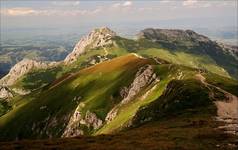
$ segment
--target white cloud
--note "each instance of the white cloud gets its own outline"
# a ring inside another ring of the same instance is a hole
[[[131,6],[132,4],[132,2],[131,1],[127,1],[122,4],[124,6]]]
[[[198,1],[196,0],[185,0],[184,2],[183,0],[183,4],[182,2],[183,6],[195,6],[193,5],[197,4]]]
[[[81,9],[83,10],[73,9],[74,10],[67,9],[69,10],[61,9],[40,9],[26,8],[20,7],[18,8],[12,8],[4,9],[0,10],[0,12],[2,15],[9,16],[71,16],[88,15],[94,15],[101,12],[102,10],[102,8],[98,8],[100,7],[91,10]]]
[[[133,2],[132,4],[132,1],[126,1],[122,3],[114,3],[112,6],[112,8],[120,8],[132,6]]]
[[[52,4],[56,6],[78,6],[80,3],[80,1],[53,1]]]
[[[5,15],[14,16],[22,16],[29,15],[33,15],[37,13],[37,11],[36,11],[31,8],[28,8],[20,7],[18,8],[13,8],[5,9],[1,10],[1,13]]]
[[[217,2],[215,1],[205,1],[191,0],[184,0],[182,3],[183,6],[191,8],[206,8],[211,6],[216,7],[217,6]]]
[[[160,3],[170,3],[172,1],[170,0],[161,0]]]

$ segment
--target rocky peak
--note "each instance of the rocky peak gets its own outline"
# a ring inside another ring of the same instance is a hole
[[[170,45],[171,48],[171,45],[177,44],[177,46],[184,46],[188,47],[193,46],[197,46],[201,43],[208,43],[212,42],[210,39],[205,36],[199,34],[191,30],[187,30],[169,29],[158,29],[148,28],[143,30],[138,34],[138,38],[144,38],[150,40],[154,42],[157,42],[163,45],[167,45],[166,46]]]
[[[43,62],[39,62],[34,60],[28,59],[24,58],[26,59],[24,59],[13,66],[7,75],[3,77],[0,81],[0,84],[4,85],[9,86],[15,83],[15,81],[19,79],[21,77],[29,72],[33,69],[41,69],[46,68],[50,66],[53,66],[57,63],[53,62],[49,63]]]
[[[84,53],[86,50],[86,48],[92,49],[95,48],[102,47],[113,44],[112,37],[116,36],[116,33],[108,28],[107,27],[103,27],[101,28],[95,29],[92,31],[86,36],[82,38],[81,39],[75,46],[73,51],[65,58],[64,62],[67,64],[69,64],[77,60],[77,57]]]

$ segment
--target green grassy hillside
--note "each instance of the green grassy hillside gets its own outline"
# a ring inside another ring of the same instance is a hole
[[[47,137],[46,132],[40,133],[37,131],[41,131],[43,127],[47,127],[47,132],[49,132],[51,136],[60,136],[71,114],[75,110],[79,103],[84,103],[85,107],[81,111],[84,113],[89,110],[97,114],[98,117],[103,118],[113,105],[114,105],[118,102],[119,88],[128,85],[133,79],[138,68],[146,64],[151,63],[150,60],[138,58],[134,55],[129,55],[117,58],[116,58],[111,61],[107,61],[91,67],[82,70],[74,74],[73,73],[50,84],[41,91],[39,96],[33,93],[22,98],[22,102],[11,111],[5,115],[1,117],[0,122],[1,137],[14,137],[18,136],[18,138],[25,137]],[[51,125],[48,123],[53,120],[57,120],[57,125],[50,128]],[[75,100],[73,99],[78,96],[83,97],[79,100]],[[34,123],[35,129],[33,130],[32,128]]]
[[[219,148],[223,148],[234,141],[235,136],[226,134],[217,128],[227,123],[216,120],[218,110],[217,101],[230,103],[238,97],[238,82],[235,78],[236,66],[233,60],[225,66],[220,60],[227,57],[219,53],[220,59],[200,49],[191,49],[191,43],[181,42],[187,46],[171,48],[160,43],[143,38],[135,40],[114,36],[112,45],[90,49],[86,49],[84,53],[79,55],[76,61],[70,64],[61,63],[53,68],[32,70],[23,76],[13,85],[9,89],[13,88],[31,90],[28,95],[19,95],[15,93],[8,103],[0,103],[0,141],[11,140],[57,138],[64,137],[63,141],[59,140],[53,142],[68,142],[66,137],[83,135],[79,141],[84,143],[85,148],[91,148],[88,144],[88,139],[93,140],[101,149],[105,148],[97,142],[103,141],[109,145],[118,140],[124,141],[120,146],[125,147],[128,143],[120,138],[127,138],[132,150],[136,145],[136,140],[144,141],[143,134],[147,137],[144,144],[151,149],[157,146],[167,149],[188,149],[192,147],[199,149],[215,148],[220,144]],[[228,138],[218,138],[222,135]],[[46,141],[39,141],[40,145]],[[190,143],[188,147],[184,142]],[[59,147],[65,144],[59,143]],[[112,139],[107,142],[107,138]],[[7,145],[10,143],[2,143]]]
[[[9,112],[0,118],[0,122],[1,138],[6,139],[10,139],[58,137],[62,136],[63,132],[66,127],[71,115],[75,112],[75,109],[79,109],[82,116],[86,116],[88,110],[89,111],[95,113],[97,117],[103,121],[102,127],[96,130],[91,127],[85,126],[80,126],[80,129],[84,131],[84,134],[105,134],[117,132],[123,129],[130,125],[131,121],[141,107],[147,105],[161,97],[167,86],[169,84],[175,79],[185,81],[189,79],[194,79],[199,70],[180,65],[170,64],[158,64],[152,59],[140,58],[134,54],[130,54],[109,60],[81,70],[77,72],[65,75],[44,87],[26,96],[15,98],[14,104],[14,108]],[[142,89],[129,103],[123,105],[119,105],[122,98],[120,95],[120,90],[124,87],[128,87],[133,81],[138,70],[142,67],[149,64],[152,65],[154,71],[157,77],[158,76],[160,81],[155,84],[150,84]],[[106,115],[111,109],[118,105],[118,115],[109,123],[104,122]],[[227,81],[223,86],[226,87],[232,91],[231,87],[237,88],[237,84],[234,84],[231,79],[217,75],[217,79],[222,78]],[[196,88],[200,83],[195,82],[193,86],[187,85],[186,88],[193,91],[197,91]],[[187,98],[189,99],[193,96],[188,92]],[[213,78],[210,82],[216,82]],[[209,97],[204,94],[205,99]],[[174,95],[177,95],[176,90]]]

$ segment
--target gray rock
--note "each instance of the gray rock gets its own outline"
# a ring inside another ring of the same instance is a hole
[[[143,67],[139,69],[139,70],[136,74],[135,78],[131,85],[129,87],[127,92],[124,91],[119,93],[127,93],[127,96],[122,100],[122,104],[124,104],[128,102],[132,99],[140,92],[142,88],[148,85],[154,80],[156,79],[156,74],[155,74],[151,65],[147,65]]]
[[[3,77],[0,81],[0,84],[4,85],[9,86],[13,85],[16,81],[24,75],[28,73],[33,69],[45,69],[49,67],[55,66],[58,63],[54,62],[49,62],[51,63],[45,62],[40,62],[33,60],[27,59],[23,59],[23,60],[19,62],[11,68],[11,69],[7,75]]]
[[[63,135],[62,133],[62,137],[71,137],[79,135],[83,135],[83,131],[80,128],[80,121],[82,118],[81,112],[77,109],[80,109],[77,107],[74,113],[71,117],[65,129]]]
[[[81,125],[84,125],[91,129],[91,126],[94,130],[98,129],[102,126],[103,122],[101,119],[99,119],[95,113],[89,111],[89,110],[87,111],[85,116],[83,117],[80,111],[84,106],[85,105],[84,103],[80,103],[71,117],[62,135],[62,137],[71,137],[81,135],[85,134],[83,133],[85,132],[81,129]]]
[[[101,122],[103,121],[99,119],[96,115],[96,114],[89,111],[86,112],[85,121],[87,126],[89,127],[93,127],[94,130],[95,128],[95,130],[101,127],[103,122]]]
[[[2,86],[0,86],[0,99],[5,99],[5,100],[10,98],[14,96],[13,95],[9,88]]]
[[[107,115],[105,119],[106,122],[109,123],[111,121],[117,116],[118,112],[118,108],[116,107],[114,107]]]
[[[147,65],[145,66],[140,68],[137,73],[136,72],[135,78],[129,87],[123,87],[120,91],[120,96],[123,98],[121,102],[113,108],[111,110],[107,115],[105,119],[106,123],[108,123],[114,119],[117,116],[120,106],[125,104],[129,102],[134,99],[134,98],[143,88],[152,84],[153,83],[155,83],[159,82],[159,79],[154,72],[153,68],[151,65]],[[143,99],[150,93],[145,93],[145,95],[142,95],[142,99]],[[152,90],[154,88],[153,86]]]
[[[74,50],[65,58],[64,62],[67,64],[73,63],[73,62],[77,60],[78,56],[82,55],[81,54],[85,53],[86,49],[86,48],[95,49],[93,48],[103,47],[108,45],[112,45],[113,43],[112,38],[117,35],[116,34],[115,32],[106,27],[101,27],[103,28],[95,29],[90,33],[90,34],[85,37],[84,37],[78,42],[74,48]]]

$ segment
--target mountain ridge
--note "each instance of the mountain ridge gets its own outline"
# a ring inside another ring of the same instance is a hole
[[[109,46],[113,44],[113,39],[116,35],[116,33],[110,29],[106,27],[102,27],[102,28],[95,29],[91,31],[88,35],[82,38],[75,46],[72,52],[66,56],[65,60],[63,61],[65,64],[69,64],[75,62],[80,55],[80,54],[85,53],[86,47],[91,47],[90,49],[98,48],[100,47]],[[191,30],[168,29],[157,29],[150,28],[142,30],[139,34],[138,32],[138,39],[144,38],[153,42],[164,41],[162,40],[168,39],[170,38],[175,40],[183,38],[187,39],[187,40],[191,38],[191,41],[204,42],[206,42],[211,43],[212,41],[208,38],[202,35],[200,35],[195,32]],[[25,68],[21,66],[28,65],[28,69],[24,69],[27,70],[22,72],[24,73],[19,73],[16,78],[17,79],[13,78],[11,82],[11,77],[10,77],[9,81],[2,81],[9,77],[10,76],[11,76],[11,72],[0,80],[2,84],[12,85],[19,77],[27,73],[32,69],[43,68],[48,68],[46,67],[38,67],[41,66],[36,64],[42,63],[43,66],[44,64],[48,62],[37,62],[33,60],[30,60],[24,59],[18,63],[19,65],[16,64],[12,69],[12,71],[16,70],[21,71],[17,68]],[[222,47],[233,56],[238,61],[237,50],[238,52],[237,47],[227,46],[223,44],[218,44]],[[52,62],[52,63],[48,65],[50,66],[56,62]],[[106,56],[108,52],[105,49],[105,51]],[[29,62],[30,63],[25,63],[25,62]],[[159,39],[162,38],[161,40]],[[57,62],[60,63],[62,62]],[[31,65],[34,64],[36,65]]]
[[[169,49],[168,45],[164,45],[159,42],[148,37],[135,40],[127,39],[118,36],[105,27],[100,30],[95,30],[89,35],[89,39],[87,42],[87,36],[77,44],[74,50],[64,62],[58,62],[55,66],[37,69],[34,64],[29,67],[23,64],[23,76],[17,80],[15,84],[6,88],[10,91],[15,88],[27,90],[31,92],[24,94],[13,93],[13,96],[8,99],[10,106],[6,105],[5,100],[1,100],[0,107],[1,112],[0,123],[0,140],[42,139],[49,138],[60,138],[80,136],[99,136],[103,134],[119,134],[123,131],[131,131],[138,127],[155,122],[163,122],[163,119],[173,119],[179,122],[176,118],[182,118],[199,126],[203,122],[209,122],[209,133],[213,136],[227,133],[230,138],[237,135],[237,130],[231,130],[226,127],[231,125],[226,120],[217,118],[221,112],[220,108],[226,105],[233,105],[238,107],[237,99],[238,84],[237,80],[229,76],[225,69],[217,64],[213,57],[206,53],[209,47],[199,55],[194,52],[200,49],[181,49],[180,46],[184,44],[184,38],[180,43],[179,49]],[[200,42],[189,41],[191,46],[195,45],[195,48],[204,41],[209,43],[211,42],[203,36]],[[184,31],[188,39],[190,34],[194,37],[196,33],[191,31]],[[181,34],[174,36],[169,36],[174,40],[180,40]],[[219,52],[219,57],[226,58],[225,54]],[[234,102],[226,98],[233,97]],[[220,124],[224,124],[224,128],[220,129]],[[163,38],[169,43],[171,39]],[[176,29],[176,33],[184,32]],[[108,36],[106,32],[110,32],[113,34]],[[233,121],[236,126],[236,117]],[[202,129],[205,135],[207,130]],[[101,41],[101,37],[107,41]],[[105,34],[100,32],[106,30]],[[80,46],[83,40],[83,47]],[[21,66],[19,72],[22,73]],[[2,92],[7,92],[3,88]],[[192,129],[197,132],[196,128]]]

